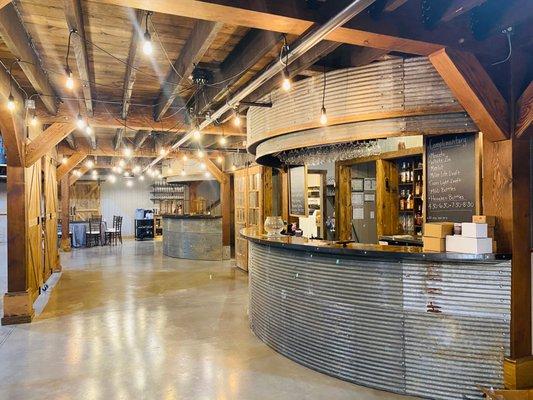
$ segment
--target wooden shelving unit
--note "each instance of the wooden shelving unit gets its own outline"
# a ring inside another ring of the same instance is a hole
[[[151,185],[151,189],[150,193],[152,202],[154,203],[160,214],[173,213],[180,204],[184,213],[187,212],[189,200],[188,195],[188,186],[184,184],[170,184],[163,181],[158,181]]]
[[[243,270],[248,270],[248,244],[247,240],[242,238],[239,233],[242,228],[249,227],[256,227],[262,231],[265,217],[271,214],[272,208],[272,172],[271,168],[259,166],[252,166],[234,172],[235,230],[235,255],[236,265]]]
[[[423,227],[423,207],[424,181],[422,159],[421,155],[416,157],[401,158],[397,160],[398,174],[398,206],[399,214],[398,229],[400,234],[409,234],[417,236],[421,236]]]

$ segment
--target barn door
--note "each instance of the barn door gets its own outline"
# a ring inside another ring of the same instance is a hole
[[[377,233],[378,237],[384,235],[395,235],[398,231],[398,170],[395,162],[386,160],[376,160],[376,179],[377,183],[376,194],[376,213]]]
[[[58,193],[56,173],[56,168],[51,157],[47,156],[43,158],[44,178],[44,196],[43,200],[44,204],[43,215],[44,227],[43,225],[44,248],[44,280],[46,281],[48,278],[58,266],[59,259],[57,238],[58,216]]]
[[[44,280],[42,265],[42,240],[41,213],[41,164],[38,162],[25,169],[26,195],[28,229],[27,244],[27,261],[29,265],[27,278],[28,282],[28,286],[35,294],[43,284]]]

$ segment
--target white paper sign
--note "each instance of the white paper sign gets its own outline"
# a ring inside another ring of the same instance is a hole
[[[364,208],[355,207],[357,208],[353,208],[353,217],[352,219],[356,220],[360,220],[364,219]]]

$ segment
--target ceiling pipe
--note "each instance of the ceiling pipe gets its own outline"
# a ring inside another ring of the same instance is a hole
[[[305,34],[296,41],[283,60],[279,58],[260,74],[252,79],[247,85],[234,94],[234,96],[212,114],[210,118],[203,121],[197,128],[200,131],[208,126],[227,111],[232,109],[239,104],[239,102],[258,89],[261,85],[281,72],[287,66],[303,55],[329,34],[349,21],[364,10],[376,0],[355,0],[328,21]],[[192,128],[181,138],[170,147],[174,150],[192,138],[196,129]],[[159,156],[146,167],[145,170],[159,162],[163,157]]]

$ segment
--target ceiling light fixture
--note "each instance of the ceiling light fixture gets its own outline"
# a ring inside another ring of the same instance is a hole
[[[82,114],[78,114],[76,121],[76,124],[78,128],[78,129],[82,130],[81,129],[85,128],[85,121],[81,115]]]
[[[31,119],[30,122],[31,126],[36,126],[38,121],[38,120],[35,114],[34,114]]]
[[[65,85],[67,89],[72,90],[74,87],[74,82],[71,68],[69,66],[69,59],[71,43],[71,38],[75,31],[73,28],[69,33],[67,48],[66,59],[65,68],[65,72],[66,76]]]
[[[10,93],[8,98],[7,107],[10,111],[14,111],[16,107],[16,106],[13,95]]]
[[[93,130],[88,124],[85,129],[85,133],[89,136],[91,136],[93,132]]]
[[[151,40],[151,36],[148,29],[148,21],[150,14],[151,16],[151,11],[146,14],[145,25],[145,32],[143,38],[143,51],[145,55],[151,55],[153,51],[152,41]]]
[[[241,117],[238,112],[237,108],[235,108],[234,111],[234,115],[233,122],[234,126],[239,127],[240,127],[242,123],[241,118]]]
[[[184,176],[186,175],[186,173],[185,169],[182,169],[181,171],[181,175]]]
[[[287,42],[287,40],[286,35],[283,35],[284,44],[283,45],[280,54],[280,59],[283,64],[284,64],[284,68],[282,74],[283,79],[282,82],[282,86],[283,90],[288,91],[291,89],[292,85],[288,69],[288,58],[290,50],[290,48]],[[285,58],[285,61],[283,61],[283,58]]]
[[[326,70],[324,66],[323,79],[323,86],[322,101],[322,105],[320,118],[320,122],[323,126],[327,125],[328,121],[325,105],[326,85]]]
[[[195,140],[199,140],[201,136],[201,133],[198,128],[195,128],[193,132],[193,137]]]

